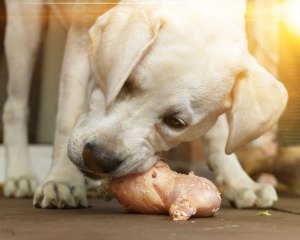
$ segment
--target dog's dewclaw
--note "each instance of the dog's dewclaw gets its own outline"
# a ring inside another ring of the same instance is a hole
[[[173,220],[187,220],[191,217],[209,217],[214,215],[219,209],[221,202],[221,198],[219,192],[213,183],[206,179],[196,176],[193,174],[185,175],[179,174],[171,170],[168,165],[162,162],[158,162],[153,168],[142,174],[128,176],[112,180],[111,185],[111,192],[118,200],[129,212],[142,213],[153,213],[151,214],[169,213],[169,214]]]

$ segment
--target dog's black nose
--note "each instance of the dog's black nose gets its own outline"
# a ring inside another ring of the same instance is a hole
[[[103,173],[107,174],[112,172],[116,170],[122,163],[122,160],[113,153],[109,151],[102,147],[98,144],[92,143],[86,143],[83,150],[82,156],[84,163],[88,169],[89,168],[92,171],[96,173]]]

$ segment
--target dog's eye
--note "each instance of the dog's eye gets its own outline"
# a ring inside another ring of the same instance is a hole
[[[176,129],[181,129],[186,127],[187,125],[187,123],[182,119],[178,117],[173,115],[168,115],[170,116],[166,116],[163,118],[163,122],[170,127]]]

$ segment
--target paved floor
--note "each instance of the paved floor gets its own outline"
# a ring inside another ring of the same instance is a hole
[[[274,240],[278,239],[283,240],[295,239],[300,239],[300,215],[300,199],[288,197],[283,197],[279,203],[278,208],[285,209],[286,212],[271,210],[271,216],[258,216],[259,210],[239,210],[224,206],[220,211],[216,217],[210,218],[195,219],[185,222],[175,222],[170,220],[168,216],[152,215],[126,214],[121,206],[114,201],[107,203],[97,199],[91,199],[90,202],[92,206],[87,209],[71,210],[45,210],[32,208],[30,199],[21,200],[0,198],[0,240],[13,239],[28,240],[59,239],[91,239],[112,240],[116,239],[129,240],[142,240],[187,239],[191,240],[196,239],[204,239],[209,240],[220,239],[224,240],[229,239]],[[294,213],[288,213],[289,210]]]

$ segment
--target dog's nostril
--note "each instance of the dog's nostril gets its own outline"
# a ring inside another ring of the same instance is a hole
[[[92,171],[98,173],[110,173],[114,171],[122,164],[122,160],[119,158],[113,153],[109,151],[97,144],[93,143],[86,143],[83,150],[82,155],[83,160],[86,167],[90,169]]]

